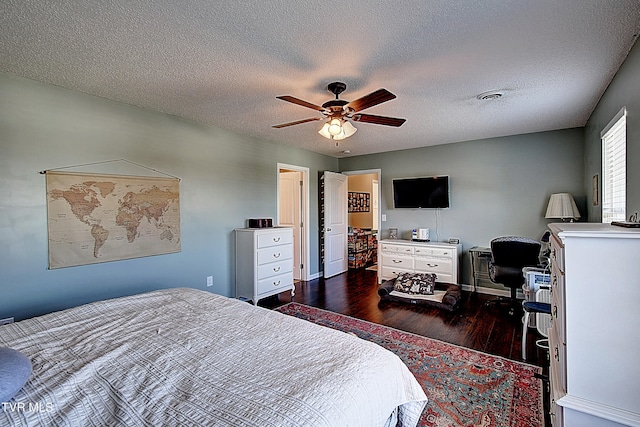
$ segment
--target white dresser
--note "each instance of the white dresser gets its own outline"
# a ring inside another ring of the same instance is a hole
[[[255,306],[260,299],[291,289],[292,298],[295,292],[293,277],[293,230],[289,228],[260,228],[235,229],[236,243],[236,298],[243,298],[250,299]]]
[[[640,327],[640,229],[629,229],[598,223],[555,223],[549,225],[551,232],[551,253],[552,317],[549,332],[550,348],[551,416],[553,426],[579,427],[602,426],[640,426],[640,342],[637,338]]]
[[[378,282],[381,283],[385,280],[392,279],[402,272],[424,272],[437,274],[437,281],[458,284],[460,275],[460,259],[463,245],[437,242],[419,242],[404,240],[388,239],[380,241],[379,246],[378,269]]]

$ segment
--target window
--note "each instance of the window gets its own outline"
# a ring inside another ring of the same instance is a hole
[[[626,220],[626,108],[622,108],[601,133],[602,147],[602,223],[608,223],[615,221],[622,221]]]

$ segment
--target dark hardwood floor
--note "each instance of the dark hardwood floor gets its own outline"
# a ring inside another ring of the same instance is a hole
[[[453,312],[401,303],[385,301],[381,303],[377,291],[377,272],[358,269],[327,279],[319,279],[307,282],[297,282],[296,287],[295,302],[343,314],[465,347],[514,360],[521,361],[522,314],[509,315],[507,306],[490,305],[486,307],[485,302],[494,298],[494,296],[464,291],[459,309]],[[543,367],[543,376],[548,374],[548,351],[535,346],[535,340],[541,338],[534,329],[529,329],[527,346],[528,352],[526,363],[537,365]],[[290,293],[286,292],[274,297],[261,300],[258,305],[273,309],[291,301]],[[545,397],[545,413],[548,413],[548,393]]]
[[[506,306],[491,305],[485,307],[485,302],[495,297],[489,295],[463,291],[460,308],[453,313],[437,309],[387,301],[381,302],[377,292],[377,272],[358,269],[327,279],[319,279],[308,282],[297,282],[294,301],[373,322],[469,348],[515,360],[522,361],[521,353],[522,319],[521,315],[510,316]],[[544,367],[548,366],[547,351],[536,347],[534,341],[539,338],[534,329],[530,329],[528,335],[528,357],[526,362]],[[272,309],[291,301],[289,291],[275,297],[262,300],[258,304]]]

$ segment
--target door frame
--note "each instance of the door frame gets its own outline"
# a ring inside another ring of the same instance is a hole
[[[380,229],[382,225],[382,212],[380,200],[381,190],[380,192],[382,180],[382,169],[369,169],[367,170],[361,170],[345,171],[339,172],[348,176],[353,175],[377,174],[378,188],[378,241],[381,237]]]
[[[300,242],[301,256],[303,267],[301,271],[301,280],[306,282],[310,280],[310,230],[309,194],[309,168],[305,167],[281,163],[277,163],[276,174],[276,217],[279,222],[280,215],[280,199],[279,178],[280,170],[283,169],[293,171],[301,172],[302,178],[302,190],[301,205],[303,225]]]

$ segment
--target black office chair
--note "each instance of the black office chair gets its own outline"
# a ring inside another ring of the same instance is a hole
[[[513,315],[520,308],[517,303],[516,293],[517,289],[522,287],[525,281],[522,269],[525,267],[534,267],[539,265],[539,260],[541,245],[539,241],[525,237],[509,236],[495,238],[491,242],[491,259],[488,264],[489,270],[489,276],[492,282],[503,285],[510,288],[511,293],[510,298],[501,297],[487,302],[487,305],[494,303],[507,303],[510,305],[509,314]]]

